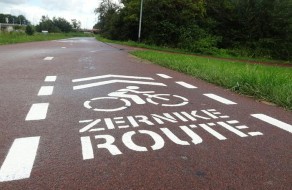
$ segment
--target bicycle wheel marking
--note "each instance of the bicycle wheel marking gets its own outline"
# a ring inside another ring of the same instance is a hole
[[[131,105],[130,101],[127,100],[122,98],[112,97],[96,97],[98,98],[94,98],[89,101],[85,101],[84,103],[84,107],[88,108],[86,109],[91,109],[95,111],[111,112],[118,111],[125,109],[128,107],[132,106]],[[116,108],[110,109],[93,108],[90,104],[92,101],[101,100],[105,100],[103,99],[108,100],[120,100],[124,102],[124,106]]]

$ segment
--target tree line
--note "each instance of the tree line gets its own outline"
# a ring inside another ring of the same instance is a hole
[[[66,33],[71,32],[75,30],[79,30],[81,26],[81,22],[74,19],[71,20],[72,24],[65,19],[60,17],[56,18],[57,17],[53,17],[53,19],[51,19],[47,16],[42,16],[42,17],[39,24],[35,26],[36,31],[40,32],[44,31],[48,31],[50,33],[58,33],[62,32]]]
[[[44,30],[49,32],[50,33],[58,33],[62,32],[66,33],[80,30],[81,28],[81,22],[75,19],[71,19],[71,23],[65,19],[60,17],[53,17],[53,19],[51,19],[47,16],[42,16],[42,17],[39,23],[35,27],[31,26],[31,22],[28,20],[22,15],[16,16],[8,14],[0,14],[0,23],[7,23],[7,20],[9,24],[20,24],[29,26],[29,30],[40,32],[44,31]],[[33,34],[31,31],[28,33]]]
[[[16,16],[14,16],[10,14],[1,14],[0,12],[0,23],[7,23],[7,20],[9,24],[17,24],[28,25],[31,23],[25,18],[26,17],[22,15]]]
[[[142,39],[144,43],[183,49],[187,51],[205,54],[223,55],[225,54],[237,56],[264,57],[276,59],[291,60],[292,44],[292,0],[144,0],[143,8]],[[121,0],[121,4],[116,4],[109,0],[102,0],[100,6],[94,10],[98,16],[99,20],[95,27],[100,30],[101,35],[107,38],[118,40],[131,40],[136,41],[138,36],[138,31],[140,8],[140,4],[141,0]]]

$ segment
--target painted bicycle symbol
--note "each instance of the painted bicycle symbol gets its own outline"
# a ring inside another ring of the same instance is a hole
[[[95,111],[106,112],[113,112],[123,110],[131,106],[132,104],[130,100],[135,103],[140,105],[148,103],[167,107],[175,107],[187,105],[189,101],[184,97],[178,95],[164,94],[155,94],[155,91],[136,91],[140,88],[137,86],[129,86],[124,89],[121,89],[111,93],[109,93],[107,97],[100,97],[92,98],[91,100],[87,101],[84,102],[84,107],[91,110]],[[111,102],[118,101],[117,100],[121,102],[122,104],[123,105],[117,104],[117,106],[113,108],[106,108],[98,107],[98,102],[104,101],[108,102],[104,105],[109,105],[107,104]],[[142,97],[138,96],[142,94]]]

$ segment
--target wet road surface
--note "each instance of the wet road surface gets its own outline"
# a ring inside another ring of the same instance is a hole
[[[71,39],[0,46],[0,184],[0,189],[155,189],[292,189],[292,138],[292,114],[284,109],[260,103],[250,98],[241,96],[202,81],[133,57],[125,50],[118,49],[90,38],[75,38]]]

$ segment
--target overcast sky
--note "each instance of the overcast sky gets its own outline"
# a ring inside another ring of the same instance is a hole
[[[80,20],[83,28],[92,28],[97,21],[97,17],[94,13],[94,9],[98,7],[101,1],[102,0],[0,0],[0,13],[13,15],[17,16],[21,14],[25,16],[25,17],[34,24],[38,24],[42,15],[48,15],[51,19],[55,16],[56,17],[62,17],[71,22],[71,19],[75,19]]]

